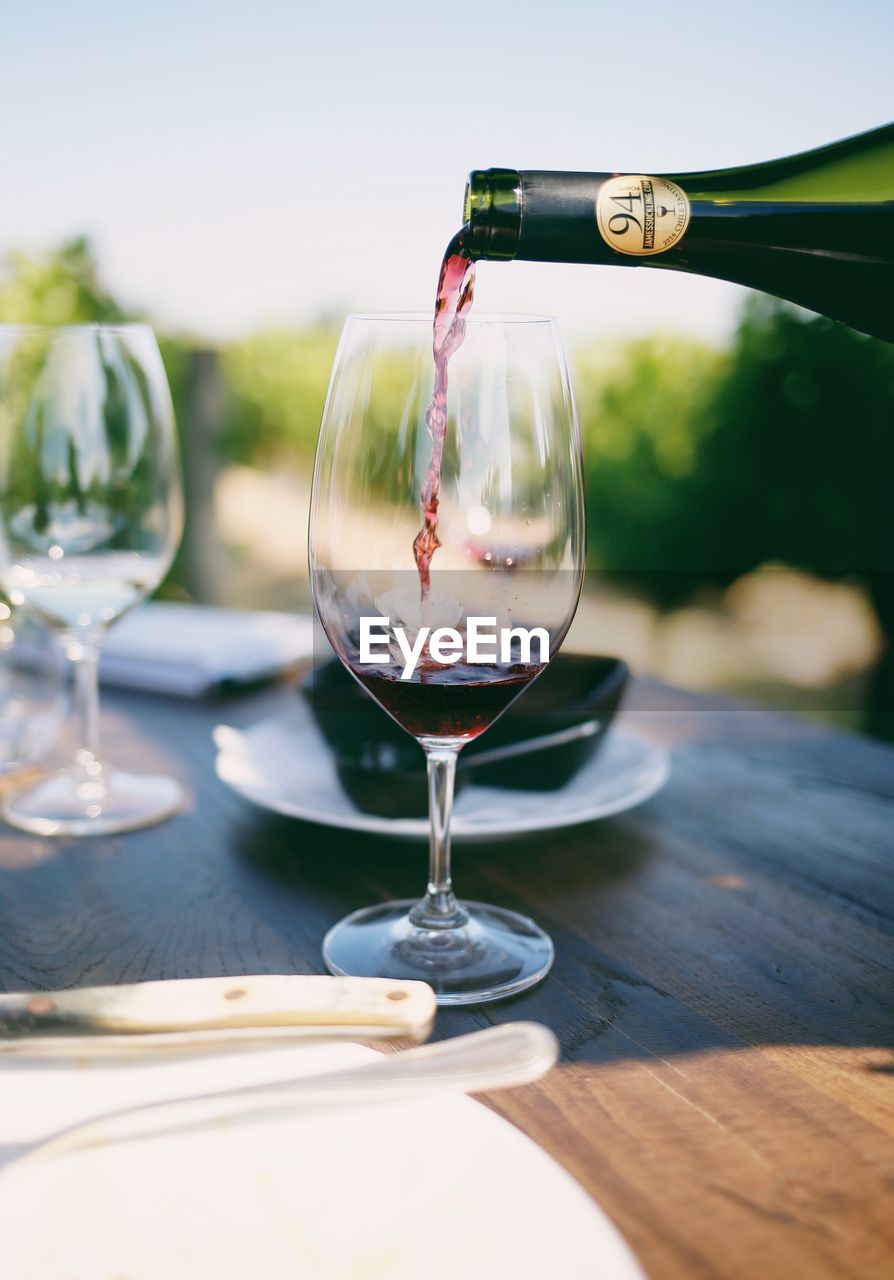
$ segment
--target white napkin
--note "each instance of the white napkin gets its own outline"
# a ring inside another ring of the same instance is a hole
[[[114,626],[103,646],[99,676],[104,683],[187,697],[199,697],[225,684],[241,685],[278,674],[313,655],[313,623],[311,617],[271,612],[253,612],[181,603],[151,602],[140,606]]]

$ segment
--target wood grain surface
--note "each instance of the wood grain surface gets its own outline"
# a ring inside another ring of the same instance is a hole
[[[521,909],[545,925],[556,941],[556,968],[541,986],[506,1003],[439,1013],[437,1035],[447,1035],[518,1017],[551,1025],[562,1041],[564,1062],[541,1083],[487,1100],[564,1163],[613,1217],[652,1278],[878,1278],[894,1270],[893,946],[894,750],[802,721],[637,684],[625,720],[671,744],[674,770],[666,791],[635,812],[572,830],[455,850],[459,893]],[[11,990],[203,975],[320,971],[320,943],[326,928],[352,908],[423,889],[425,849],[289,821],[251,808],[215,780],[211,731],[215,723],[249,724],[297,695],[283,687],[225,701],[196,703],[105,692],[104,726],[109,756],[123,766],[172,772],[189,791],[188,811],[163,826],[117,838],[52,842],[3,830],[0,836],[0,989]]]

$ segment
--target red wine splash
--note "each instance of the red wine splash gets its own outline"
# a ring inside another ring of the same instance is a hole
[[[466,328],[465,317],[472,303],[474,287],[474,264],[465,247],[464,232],[460,231],[450,242],[444,255],[439,276],[433,327],[433,352],[435,371],[434,391],[426,416],[426,426],[432,441],[431,455],[421,496],[423,512],[423,525],[413,544],[414,555],[420,582],[422,601],[427,600],[430,589],[430,569],[434,552],[441,545],[437,534],[437,526],[442,462],[447,423],[448,362],[453,354],[462,344]]]

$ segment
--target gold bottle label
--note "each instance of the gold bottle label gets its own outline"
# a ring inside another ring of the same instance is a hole
[[[645,256],[662,253],[680,242],[689,224],[691,210],[689,200],[681,188],[666,178],[632,174],[611,178],[600,188],[596,203],[596,218],[599,231],[606,243],[613,249],[623,254]]]

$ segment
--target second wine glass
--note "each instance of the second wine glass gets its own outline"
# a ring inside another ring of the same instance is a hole
[[[555,323],[547,317],[476,317],[466,321],[464,342],[450,359],[446,426],[436,501],[427,505],[432,524],[430,585],[413,556],[423,518],[420,494],[431,495],[432,439],[425,420],[433,389],[432,317],[383,315],[349,317],[336,357],[316,459],[310,522],[310,563],[315,604],[329,641],[346,667],[389,714],[419,742],[427,758],[430,810],[430,861],[428,890],[419,901],[399,901],[362,909],[335,926],[324,942],[324,961],[333,973],[423,979],[433,986],[442,1004],[465,1004],[512,995],[542,978],[553,961],[552,941],[533,921],[504,908],[456,900],[450,879],[450,825],[456,760],[461,747],[484,731],[540,673],[562,643],[575,611],[582,583],[584,552],[583,487],[578,431],[566,365]]]
[[[115,326],[22,327],[0,326],[0,582],[12,603],[37,615],[58,634],[73,669],[79,738],[71,766],[6,798],[2,813],[11,824],[41,835],[109,834],[157,822],[180,807],[183,792],[173,778],[129,774],[109,768],[100,755],[97,672],[98,650],[109,626],[159,585],[170,566],[182,533],[183,515],[174,415],[164,368],[152,329],[140,324]]]

